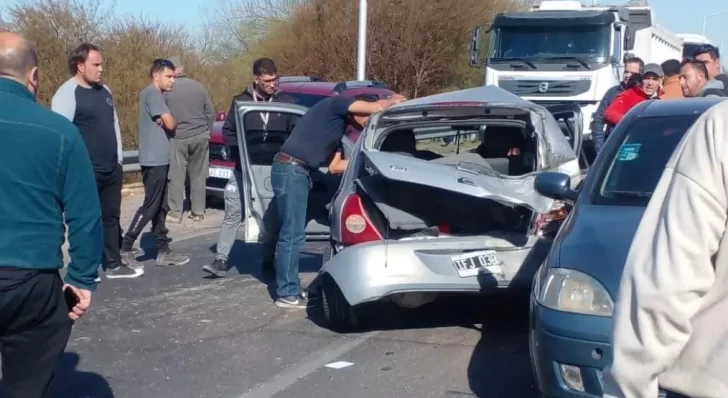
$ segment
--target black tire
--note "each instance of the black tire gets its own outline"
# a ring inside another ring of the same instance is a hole
[[[357,330],[361,327],[361,321],[359,311],[350,305],[334,280],[329,274],[324,274],[322,282],[321,295],[323,314],[325,320],[331,330],[338,332],[349,332]]]

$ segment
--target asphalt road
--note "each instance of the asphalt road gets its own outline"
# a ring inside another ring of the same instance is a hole
[[[532,397],[534,393],[527,343],[527,305],[526,301],[503,298],[443,300],[417,310],[402,310],[383,305],[373,331],[357,334],[339,335],[322,327],[318,306],[308,310],[281,309],[274,306],[267,286],[258,279],[259,248],[239,243],[234,248],[231,262],[240,265],[225,279],[208,279],[200,267],[211,259],[216,233],[174,243],[172,247],[193,257],[189,265],[177,268],[157,268],[149,260],[144,277],[131,280],[104,280],[94,298],[91,312],[75,326],[57,381],[60,397],[290,397],[294,398],[321,397]],[[322,244],[308,244],[302,267],[305,281],[310,281],[321,262]],[[343,368],[327,367],[338,362]]]

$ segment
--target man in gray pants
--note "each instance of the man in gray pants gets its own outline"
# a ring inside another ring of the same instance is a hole
[[[185,76],[183,64],[179,56],[169,58],[176,67],[176,80],[173,90],[165,93],[165,99],[168,107],[178,124],[173,137],[170,142],[171,146],[170,161],[170,176],[168,192],[169,211],[166,221],[180,223],[182,219],[185,183],[186,176],[189,176],[190,188],[191,211],[189,217],[195,221],[201,221],[204,217],[204,213],[206,206],[206,181],[208,173],[210,132],[215,119],[214,107],[207,91],[200,83]]]

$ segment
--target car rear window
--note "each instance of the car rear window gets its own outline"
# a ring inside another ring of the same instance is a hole
[[[315,104],[324,99],[328,97],[324,95],[309,94],[297,93],[286,93],[290,96],[295,100],[296,104],[304,106],[309,108],[314,106]]]
[[[638,119],[630,126],[619,148],[611,154],[612,161],[602,179],[594,200],[595,204],[606,205],[646,206],[658,182],[669,159],[680,141],[699,115],[680,115]]]

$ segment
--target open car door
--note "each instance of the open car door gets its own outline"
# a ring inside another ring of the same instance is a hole
[[[290,134],[298,121],[308,109],[303,106],[285,103],[263,103],[238,101],[236,105],[237,132],[242,166],[244,197],[245,242],[258,242],[261,230],[265,225],[270,224],[277,227],[277,211],[271,206],[274,195],[271,180],[271,170],[274,157]],[[330,175],[325,167],[311,172],[312,185],[309,194],[306,233],[307,239],[328,239],[330,232],[327,206],[339,185],[341,177]],[[246,127],[245,119],[264,116],[268,112],[269,128],[265,130],[257,130]],[[342,140],[343,154],[351,153],[352,142],[346,138]],[[272,118],[280,118],[275,124]],[[267,231],[273,234],[277,231]]]
[[[579,105],[575,103],[564,103],[562,104],[545,105],[546,109],[553,115],[563,132],[578,158],[581,166],[583,170],[587,169],[589,165],[585,154],[583,150],[583,125],[582,121],[583,115]]]

